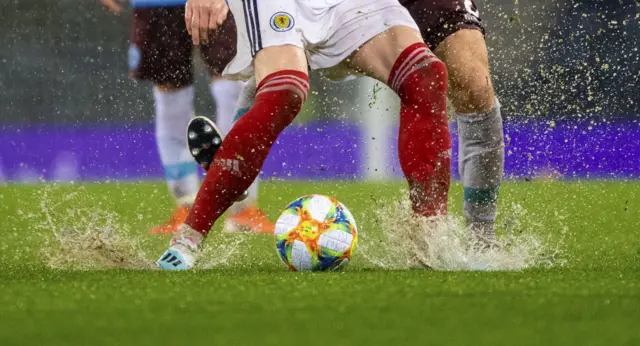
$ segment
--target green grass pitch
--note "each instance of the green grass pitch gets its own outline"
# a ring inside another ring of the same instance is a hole
[[[358,252],[343,273],[291,273],[277,260],[271,237],[254,235],[220,235],[245,238],[237,260],[209,270],[176,273],[119,269],[82,271],[49,268],[42,256],[47,230],[41,195],[46,190],[47,208],[79,191],[81,196],[55,206],[59,210],[102,210],[115,213],[129,231],[146,240],[144,250],[153,258],[166,248],[167,238],[147,235],[146,228],[164,219],[173,205],[162,183],[119,183],[55,187],[11,185],[0,187],[0,345],[418,345],[640,345],[640,182],[535,182],[505,183],[500,196],[504,219],[513,205],[520,205],[540,235],[562,244],[564,265],[513,272],[440,272],[420,270],[383,270],[368,266]],[[319,193],[335,196],[349,207],[358,221],[360,233],[378,232],[369,215],[376,212],[373,199],[380,201],[399,199],[400,183],[375,184],[350,182],[327,182],[309,183],[269,182],[261,185],[262,204],[274,219],[282,207],[302,194]],[[453,214],[460,214],[460,186],[453,186],[450,209]]]

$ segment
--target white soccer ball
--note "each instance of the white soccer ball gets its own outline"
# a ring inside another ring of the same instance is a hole
[[[307,195],[299,198],[288,205],[277,220],[274,234],[277,252],[280,258],[291,270],[296,271],[310,270],[317,271],[338,269],[348,263],[357,242],[357,228],[355,220],[350,212],[342,203],[331,197],[320,195]]]

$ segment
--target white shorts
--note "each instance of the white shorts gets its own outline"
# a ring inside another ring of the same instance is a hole
[[[253,75],[252,63],[256,53],[267,46],[292,45],[305,49],[309,65],[313,69],[326,69],[337,65],[370,39],[394,26],[408,26],[418,30],[417,26],[407,10],[396,0],[229,0],[229,5],[235,19],[237,30],[237,52],[235,57],[226,67],[223,74],[233,79],[247,79]]]

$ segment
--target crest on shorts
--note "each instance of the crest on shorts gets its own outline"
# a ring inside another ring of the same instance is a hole
[[[278,32],[285,32],[290,30],[295,26],[295,21],[293,17],[289,13],[283,12],[277,12],[272,16],[270,21],[270,25],[272,29]]]
[[[128,50],[128,63],[129,69],[134,70],[138,68],[140,64],[141,60],[141,52],[139,48],[134,44],[131,44]]]

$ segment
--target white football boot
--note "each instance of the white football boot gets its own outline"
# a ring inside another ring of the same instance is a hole
[[[182,224],[179,228],[173,235],[168,249],[160,258],[157,262],[161,269],[166,270],[187,270],[192,268],[197,260],[197,257],[201,248],[204,237],[202,234],[194,230],[186,224]]]

